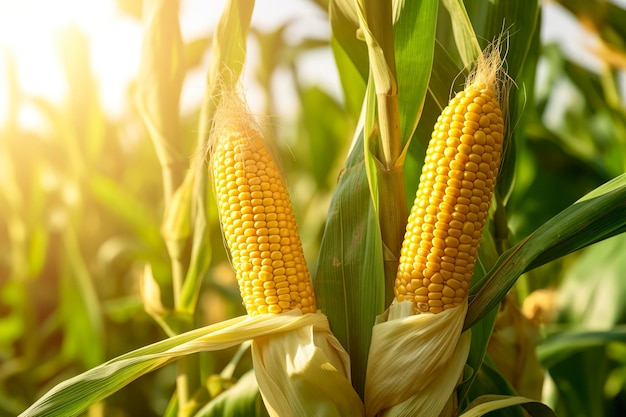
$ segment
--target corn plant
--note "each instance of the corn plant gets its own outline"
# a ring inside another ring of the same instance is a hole
[[[73,62],[66,56],[68,79],[76,79],[66,114],[39,100],[36,106],[54,122],[60,162],[41,154],[21,159],[14,137],[37,146],[45,143],[18,126],[15,114],[22,98],[13,79],[12,114],[0,132],[3,160],[2,192],[7,279],[0,287],[9,307],[3,325],[8,360],[1,366],[3,414],[28,416],[105,415],[110,408],[126,415],[213,416],[366,415],[480,416],[621,415],[625,390],[623,258],[621,254],[626,227],[625,112],[616,77],[624,56],[623,8],[608,2],[560,2],[574,14],[588,20],[601,39],[602,71],[596,75],[569,61],[555,46],[541,44],[540,2],[449,0],[396,1],[336,0],[317,2],[333,28],[330,41],[306,40],[295,46],[280,45],[284,27],[268,35],[250,29],[254,0],[228,0],[212,39],[184,46],[180,33],[177,1],[151,0],[143,4],[144,39],[139,77],[132,90],[135,116],[146,132],[132,159],[100,157],[105,154],[122,155],[116,130],[109,127],[99,106],[87,63],[72,78]],[[260,41],[263,69],[258,76],[269,95],[272,71],[283,61],[296,74],[294,56],[319,46],[332,47],[344,97],[342,104],[320,89],[296,84],[303,111],[295,137],[249,115],[240,86],[249,34]],[[178,101],[185,74],[210,43],[211,57],[203,105],[189,120],[179,116]],[[39,319],[28,304],[51,301],[35,289],[47,269],[56,271],[59,303],[49,321]],[[558,123],[545,120],[556,83],[565,79],[582,99],[566,108]],[[111,297],[87,257],[96,250],[104,260],[106,276],[115,276],[113,268],[124,256],[127,273],[115,277],[124,297]],[[14,401],[17,370],[28,368],[40,386],[19,401]],[[33,366],[45,343],[63,334],[62,352],[46,363]],[[55,177],[50,193],[37,194],[38,180]],[[68,32],[82,56],[87,53],[80,34]],[[548,77],[537,79],[539,61],[549,66]],[[308,183],[316,184],[310,198],[297,191]],[[103,217],[116,226],[112,233],[96,221]],[[105,350],[107,328],[117,341]],[[225,301],[227,314],[210,308]],[[286,152],[282,140],[292,143],[293,157]],[[320,201],[328,201],[327,213],[316,209]],[[43,330],[32,335],[24,330],[31,325]],[[128,289],[128,275],[141,287]],[[59,246],[62,257],[48,255]],[[205,311],[219,317],[200,318]]]

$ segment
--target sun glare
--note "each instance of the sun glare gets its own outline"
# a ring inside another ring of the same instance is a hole
[[[60,61],[61,49],[66,57],[74,53],[71,46],[61,40],[70,27],[76,28],[87,37],[90,62],[104,113],[115,118],[123,116],[128,109],[127,86],[138,74],[141,53],[142,23],[119,11],[115,0],[0,0],[0,126],[5,124],[8,111],[9,91],[17,85],[25,97],[41,97],[51,102],[55,107],[62,104],[68,90],[66,78]],[[264,31],[270,31],[291,19],[298,18],[298,24],[292,24],[290,36],[295,39],[320,33],[319,21],[309,17],[318,10],[306,1],[293,1],[278,9],[274,7],[274,0],[258,0],[252,24]],[[205,36],[213,30],[225,4],[224,0],[186,0],[181,2],[180,16],[182,36],[186,43]],[[188,73],[181,96],[181,108],[183,112],[198,107],[204,93],[206,65]],[[18,123],[25,127],[40,127],[42,123],[40,113],[27,102],[21,101],[18,113]],[[257,110],[262,110],[264,101],[259,87],[254,79],[254,71],[246,71],[244,83],[250,87],[250,104]],[[319,65],[314,65],[309,71],[302,65],[303,77],[309,82],[328,86],[328,73],[318,70]],[[8,86],[8,60],[15,61],[16,85]],[[255,43],[251,41],[249,53],[252,68],[259,61]],[[278,103],[282,112],[293,113],[293,100],[284,100],[286,104]],[[333,74],[329,84],[337,88],[339,79]],[[325,54],[325,60],[333,60],[329,49]],[[322,32],[329,32],[329,27],[323,27]]]
[[[59,41],[59,33],[72,25],[76,26],[88,36],[102,26],[106,17],[111,15],[115,9],[114,0],[97,0],[93,1],[75,0],[26,0],[22,1],[0,0],[0,123],[5,121],[7,110],[7,61],[7,56],[14,56],[19,89],[27,95],[41,96],[54,102],[61,100],[66,89],[65,81],[58,59],[59,49],[64,47]],[[33,124],[26,120],[25,124]]]

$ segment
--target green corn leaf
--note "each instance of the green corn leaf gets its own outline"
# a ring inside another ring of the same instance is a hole
[[[472,338],[470,350],[467,361],[467,365],[470,369],[471,373],[466,378],[457,389],[459,401],[461,404],[465,401],[474,382],[478,376],[484,360],[489,341],[497,315],[497,309],[494,309],[472,327]]]
[[[499,174],[497,187],[499,195],[503,197],[505,202],[510,194],[514,179],[517,148],[524,145],[523,135],[525,119],[524,110],[532,92],[534,87],[535,60],[539,53],[539,17],[540,9],[538,0],[524,1],[505,1],[499,0],[487,3],[474,0],[467,0],[466,5],[468,14],[477,35],[483,44],[499,38],[504,35],[503,46],[506,62],[505,68],[514,85],[511,85],[507,111],[508,119],[506,123],[511,130],[511,139],[508,143],[503,158],[503,167]],[[525,72],[527,59],[529,67]]]
[[[319,307],[328,317],[332,331],[350,355],[352,364],[352,381],[357,391],[362,395],[364,386],[367,357],[375,317],[384,310],[384,291],[382,245],[378,227],[378,220],[373,207],[365,171],[363,151],[363,138],[360,134],[350,154],[338,183],[329,210],[324,235],[322,239],[318,262],[313,274],[314,286]]]
[[[167,203],[182,180],[187,162],[180,141],[179,100],[185,68],[183,61],[183,46],[178,19],[178,3],[160,0],[150,0],[144,9],[144,18],[146,25],[143,40],[139,80],[136,92],[136,100],[140,113],[152,140],[163,171],[164,190]]]
[[[346,113],[342,105],[322,88],[315,86],[299,86],[298,91],[303,111],[302,111],[299,122],[300,128],[298,134],[302,138],[297,145],[302,144],[302,152],[298,157],[303,163],[306,170],[314,179],[318,187],[325,191],[332,190],[336,181],[336,175],[332,170],[338,166],[340,156],[353,127],[346,119]]]
[[[367,80],[369,71],[368,57],[368,53],[366,44],[358,33],[360,31],[359,27],[359,23],[354,0],[331,0],[329,4],[329,17],[334,39],[336,39],[338,46],[342,49],[352,62],[363,80]]]
[[[343,93],[345,98],[345,106],[348,113],[351,117],[355,124],[358,119],[360,114],[365,93],[365,86],[366,79],[362,78],[358,70],[351,60],[348,54],[341,46],[334,35],[331,37],[331,46],[339,75]]]
[[[511,1],[497,0],[487,4],[474,0],[468,0],[466,4],[468,14],[477,35],[484,42],[490,42],[498,37],[505,31],[509,31],[509,40],[504,44],[508,45],[507,52],[508,73],[515,80],[519,77],[528,56],[534,34],[537,30],[540,22],[538,18],[540,9],[539,0],[523,1]]]
[[[619,235],[598,243],[586,249],[572,261],[571,265],[565,273],[558,290],[559,320],[578,325],[584,328],[603,329],[608,329],[624,321],[626,310],[625,298],[626,294],[626,260],[623,255],[626,242],[626,234]]]
[[[104,345],[104,324],[101,305],[97,295],[92,276],[88,269],[77,238],[76,233],[73,227],[69,227],[63,234],[65,252],[68,259],[61,273],[63,279],[61,285],[61,304],[64,318],[65,332],[63,347],[64,354],[68,357],[79,356],[86,367],[95,366],[105,358]],[[84,349],[87,345],[90,349]]]
[[[493,395],[500,396],[513,397],[517,395],[514,389],[506,378],[501,373],[489,355],[484,355],[482,365],[477,369],[474,382],[469,389],[468,394],[460,408],[464,410],[469,410],[472,403],[476,404],[482,398]],[[524,417],[524,414],[519,407],[509,407],[492,412],[494,416],[503,417]]]
[[[232,387],[221,393],[195,414],[194,417],[264,417],[268,415],[261,398],[255,376],[254,371],[251,370],[244,374]]]
[[[68,416],[78,415],[92,405],[114,393],[138,378],[178,359],[183,359],[189,355],[200,352],[225,349],[255,338],[294,331],[305,326],[316,326],[326,324],[326,318],[319,314],[296,315],[291,314],[265,315],[253,317],[243,316],[187,332],[136,350],[120,356],[61,383],[54,387],[18,417]]]
[[[416,2],[411,1],[403,2],[403,8],[395,11],[398,17],[394,25],[394,44],[398,90],[398,99],[400,111],[400,128],[402,143],[405,147],[412,136],[421,115],[431,74],[434,52],[438,1],[429,0]]]
[[[605,345],[598,344],[589,346],[553,364],[548,369],[551,378],[558,390],[561,401],[557,404],[560,415],[583,416],[606,416],[613,415],[612,406],[606,400],[604,389],[610,367],[612,366],[611,361],[607,356],[607,350]],[[605,338],[605,344],[609,340]],[[569,340],[575,343],[577,341]]]
[[[190,263],[186,275],[181,292],[180,303],[180,309],[190,314],[195,310],[200,288],[212,257],[212,246],[210,238],[210,231],[208,225],[208,211],[206,197],[209,193],[208,176],[204,173],[201,175],[196,175],[194,181],[194,191],[195,197],[191,208],[195,215],[193,222],[193,236]]]
[[[189,171],[184,180],[174,193],[171,200],[170,204],[166,207],[161,226],[161,235],[170,248],[170,256],[176,257],[180,262],[183,254],[176,251],[181,249],[179,243],[184,241],[190,236],[191,232],[190,224],[191,220],[191,203],[194,177],[192,171]]]
[[[480,53],[481,49],[464,4],[462,0],[443,0],[442,3],[450,16],[453,35],[456,47],[462,62],[466,69],[470,67]]]
[[[477,283],[470,288],[470,306],[467,317],[465,327],[469,328],[498,304],[522,273],[604,239],[626,231],[626,219],[623,215],[626,209],[626,174],[623,174],[593,191],[554,217],[521,242],[502,254],[495,266]]]
[[[373,78],[376,91],[377,94],[396,95],[397,91],[395,72],[396,67],[393,46],[393,38],[391,5],[387,2],[383,2],[363,0],[356,0],[356,11],[359,22],[368,50],[370,73]]]
[[[220,87],[218,84],[223,82],[228,86],[234,86],[239,78],[245,62],[246,52],[246,41],[250,26],[251,15],[255,4],[254,0],[247,0],[241,1],[229,0],[225,6],[224,10],[217,27],[213,41],[212,52],[213,56],[209,73],[209,85],[215,88]]]
[[[590,331],[570,330],[549,334],[537,347],[537,354],[539,359],[544,367],[550,368],[576,354],[592,348],[606,346],[608,343],[617,341],[626,343],[626,327],[622,326],[618,326],[610,330],[604,331]]]

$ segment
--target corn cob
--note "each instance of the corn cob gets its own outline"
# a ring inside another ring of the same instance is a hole
[[[428,146],[417,193],[408,221],[395,283],[395,296],[397,301],[413,301],[416,313],[423,312],[437,313],[461,304],[467,296],[483,228],[485,224],[499,167],[503,145],[504,121],[498,100],[497,71],[491,66],[479,63],[479,68],[483,68],[483,72],[476,75],[466,88],[452,99],[437,120]]]
[[[303,313],[316,312],[316,305],[309,272],[307,268],[290,200],[284,180],[259,132],[247,117],[237,117],[225,111],[215,116],[223,119],[213,131],[212,170],[219,213],[223,230],[244,303],[249,315],[285,312],[294,309],[301,309]]]

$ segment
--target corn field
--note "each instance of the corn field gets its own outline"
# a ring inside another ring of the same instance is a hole
[[[86,35],[74,26],[64,30],[60,62],[68,88],[62,105],[24,92],[15,58],[3,49],[6,78],[0,84],[8,106],[0,134],[0,416],[177,416],[181,417],[306,416],[621,416],[626,414],[626,154],[626,5],[623,1],[427,0],[309,0],[310,17],[330,27],[327,35],[291,37],[296,19],[269,30],[255,26],[255,0],[226,0],[216,27],[191,42],[183,40],[179,13],[186,0],[116,0],[118,11],[142,26],[140,65],[127,93],[128,112],[113,118],[103,108]],[[571,52],[542,35],[556,23],[542,17],[549,6],[581,25],[592,42],[578,46],[593,58],[593,65],[578,62]],[[339,89],[305,81],[301,67],[320,51],[333,52],[333,67],[313,63],[314,71],[338,74]],[[192,71],[204,73],[204,96],[191,111],[181,112],[181,92]],[[25,106],[37,113],[45,128],[33,129],[18,116]],[[261,110],[250,111],[250,79],[261,89]],[[290,114],[280,112],[284,89],[292,90]]]

